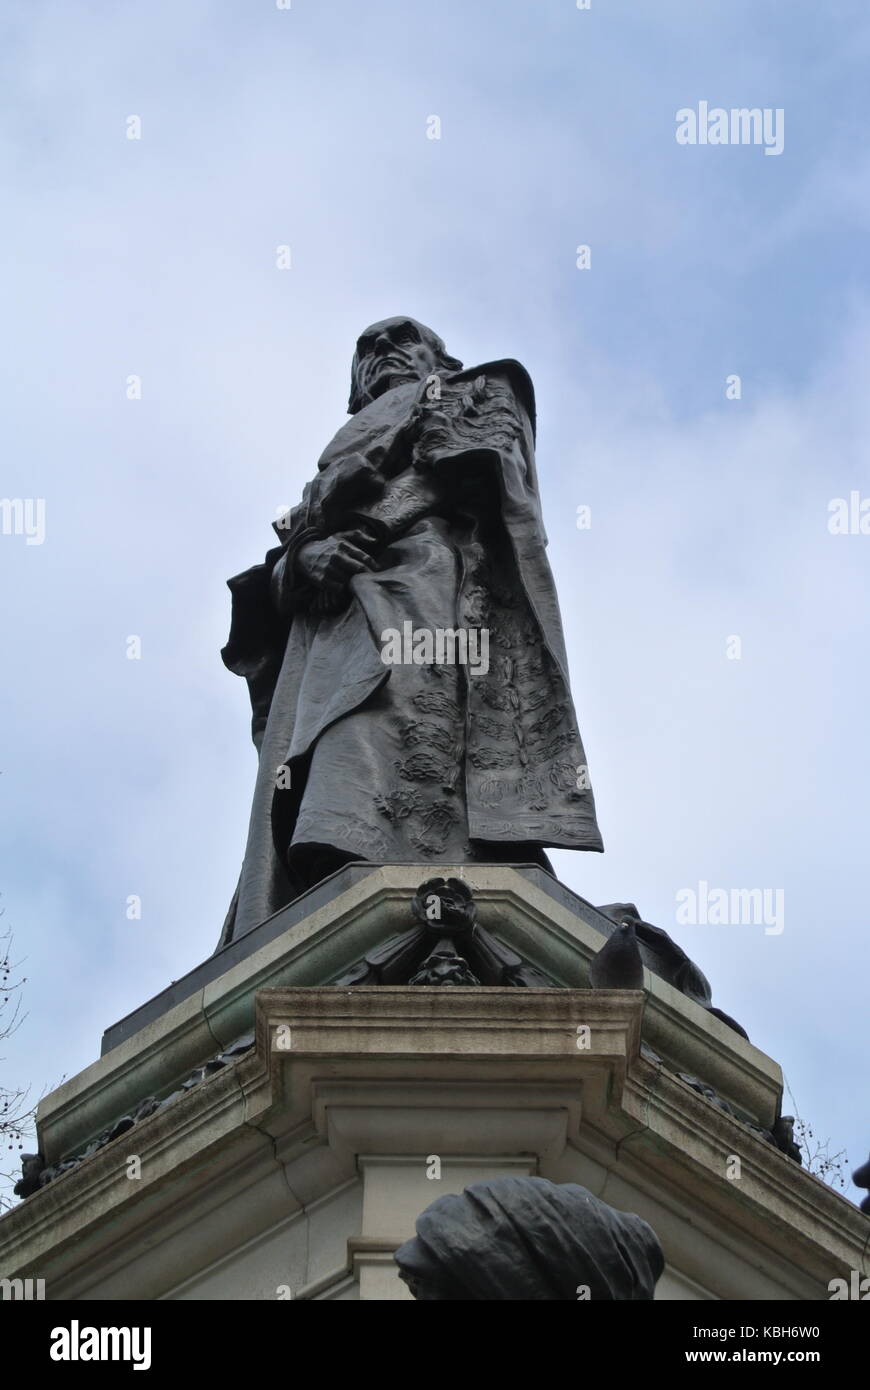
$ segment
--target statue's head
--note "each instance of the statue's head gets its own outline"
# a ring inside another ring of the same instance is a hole
[[[441,338],[426,326],[411,318],[395,317],[371,325],[359,336],[352,366],[351,392],[348,407],[349,413],[354,414],[386,391],[407,382],[423,380],[434,374],[448,374],[462,369],[462,363],[449,355]]]
[[[416,1219],[416,1234],[393,1254],[401,1276],[416,1299],[428,1301],[576,1301],[584,1284],[586,1298],[594,1301],[651,1301],[666,1261],[659,1241],[651,1226],[634,1214],[617,1211],[578,1184],[558,1184],[536,1177],[503,1177],[470,1184],[462,1194],[448,1194],[435,1200]]]
[[[473,929],[476,923],[477,911],[472,892],[466,883],[454,878],[437,877],[426,881],[419,886],[412,901],[411,910],[418,921],[438,935],[448,936],[456,932],[467,932]]]

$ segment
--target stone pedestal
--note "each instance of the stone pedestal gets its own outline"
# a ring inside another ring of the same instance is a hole
[[[777,1118],[782,1086],[780,1067],[724,1023],[647,970],[644,991],[586,989],[587,965],[614,924],[537,869],[480,866],[439,870],[469,882],[485,929],[555,981],[549,988],[366,986],[330,985],[389,935],[411,927],[409,900],[432,866],[349,867],[106,1032],[102,1058],[42,1101],[38,1133],[47,1164],[78,1157],[101,1136],[115,1134],[0,1219],[0,1273],[45,1279],[47,1299],[408,1299],[391,1254],[414,1230],[415,1217],[435,1198],[481,1178],[531,1174],[583,1185],[614,1207],[643,1216],[660,1238],[668,1264],[655,1295],[662,1299],[827,1299],[829,1281],[859,1267],[867,1227],[859,1210],[802,1169],[764,1137]]]

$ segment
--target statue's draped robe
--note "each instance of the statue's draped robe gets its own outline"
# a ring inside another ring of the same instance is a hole
[[[442,378],[440,399],[429,400],[426,382],[400,385],[362,409],[335,435],[299,505],[276,528],[283,541],[261,564],[230,581],[234,612],[224,662],[248,681],[260,765],[243,868],[220,944],[240,936],[283,906],[318,877],[311,867],[325,859],[439,863],[542,859],[541,848],[603,849],[570,692],[557,597],[546,556],[534,461],[534,401],[531,382],[521,365],[504,360]],[[371,536],[376,569],[353,577],[341,612],[317,612],[317,595],[294,567],[296,553],[309,539],[359,528]],[[489,672],[457,664],[384,664],[382,634],[410,622],[414,630],[488,629]]]

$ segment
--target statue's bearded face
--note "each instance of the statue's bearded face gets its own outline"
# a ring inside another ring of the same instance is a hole
[[[352,380],[352,401],[357,408],[402,383],[422,380],[444,368],[445,352],[443,342],[430,330],[410,319],[395,318],[383,321],[367,329],[358,340]],[[450,360],[449,371],[460,365]]]

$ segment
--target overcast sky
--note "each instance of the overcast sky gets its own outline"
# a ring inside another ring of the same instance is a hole
[[[3,497],[45,500],[43,544],[3,534],[2,903],[26,961],[26,1024],[5,1050],[6,1081],[51,1086],[98,1056],[101,1032],[213,951],[241,861],[255,771],[246,688],[219,660],[230,617],[225,579],[263,558],[277,511],[294,503],[345,413],[353,340],[372,319],[407,313],[432,325],[467,365],[513,355],[530,370],[539,400],[538,470],[578,709],[606,854],[554,854],[558,875],[590,902],[634,901],[645,918],[670,931],[710,977],[715,998],[783,1068],[800,1114],[856,1168],[870,1147],[867,1070],[869,534],[830,534],[831,499],[868,496],[868,416],[870,154],[865,133],[870,17],[865,0],[593,0],[588,12],[571,0],[291,0],[150,0],[146,3],[7,0],[0,38],[3,185]],[[699,105],[782,110],[783,152],[756,145],[679,145],[676,112]],[[784,926],[677,924],[677,894],[704,882],[715,888],[783,892]],[[142,921],[126,920],[128,895],[142,895]],[[577,246],[591,247],[591,268],[577,269]],[[131,635],[141,638],[141,661],[126,659]],[[277,247],[290,246],[290,270],[276,267]],[[725,396],[730,375],[740,376],[741,399]],[[132,375],[141,378],[141,400],[126,399]]]

